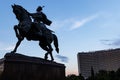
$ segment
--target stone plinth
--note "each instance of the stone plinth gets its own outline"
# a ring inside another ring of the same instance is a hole
[[[40,58],[32,57],[27,56],[16,53],[15,54],[9,53],[8,52],[5,56],[4,64],[4,68],[2,76],[2,80],[64,80],[65,76],[65,68],[64,64],[60,64],[60,63],[53,62],[46,60]]]

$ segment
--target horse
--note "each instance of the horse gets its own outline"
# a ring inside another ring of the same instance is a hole
[[[32,21],[32,20],[29,14],[30,14],[27,10],[22,7],[22,6],[14,4],[15,5],[11,5],[13,10],[13,12],[18,20],[19,22],[19,24],[14,26],[14,30],[17,38],[18,38],[18,40],[15,46],[15,47],[11,53],[15,53],[17,50],[17,49],[21,43],[24,39],[25,38],[29,41],[33,40],[34,41],[39,41],[39,46],[44,50],[48,52],[44,54],[46,55],[44,57],[46,61],[48,58],[48,54],[50,55],[51,59],[52,62],[54,59],[52,53],[53,49],[51,45],[52,41],[53,42],[57,53],[59,53],[58,43],[58,39],[57,37],[51,30],[47,29],[45,30],[47,31],[46,35],[38,34],[41,32],[37,30],[35,26],[39,26],[39,27],[41,26],[33,22]],[[43,23],[40,24],[43,25]],[[41,27],[40,29],[42,29]]]

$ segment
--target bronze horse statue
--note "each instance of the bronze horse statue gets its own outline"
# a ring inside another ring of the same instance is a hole
[[[17,38],[18,38],[18,42],[17,42],[15,47],[13,51],[11,51],[11,53],[15,53],[20,44],[24,39],[25,38],[30,41],[30,40],[39,41],[39,46],[44,50],[48,52],[46,53],[44,58],[47,60],[48,56],[49,53],[51,57],[51,61],[55,60],[54,59],[52,53],[53,49],[51,45],[52,41],[53,42],[56,49],[56,52],[59,53],[58,42],[57,36],[55,34],[54,35],[52,31],[46,28],[46,32],[42,32],[45,34],[43,35],[44,34],[39,34],[40,31],[43,31],[42,28],[40,28],[41,30],[36,29],[35,25],[36,26],[42,27],[40,26],[44,24],[42,22],[41,25],[37,24],[33,22],[32,21],[32,20],[29,14],[30,14],[27,10],[22,7],[22,6],[14,4],[15,5],[12,5],[13,12],[16,16],[17,20],[18,18],[19,24],[14,26],[15,33]]]

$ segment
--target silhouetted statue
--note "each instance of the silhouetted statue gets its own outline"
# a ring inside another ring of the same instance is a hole
[[[36,27],[37,30],[38,28],[39,33],[37,33],[43,36],[48,36],[49,38],[49,33],[48,35],[49,32],[47,31],[53,32],[53,31],[47,28],[46,25],[50,26],[50,25],[52,22],[46,18],[48,17],[42,12],[42,8],[44,7],[38,6],[37,10],[36,8],[36,13],[29,13],[30,15],[30,17],[31,15],[34,20],[34,24],[39,25],[34,27]]]
[[[18,42],[17,42],[15,47],[13,51],[11,51],[11,53],[15,53],[20,44],[24,39],[25,38],[30,41],[30,40],[39,41],[39,44],[42,49],[48,52],[45,54],[45,58],[47,61],[48,55],[49,53],[51,57],[51,61],[55,60],[54,59],[52,53],[53,49],[52,48],[51,43],[54,42],[54,46],[55,46],[57,53],[59,53],[58,42],[57,36],[55,34],[54,35],[52,31],[47,28],[46,28],[45,24],[50,25],[51,23],[51,21],[50,21],[46,18],[43,19],[43,15],[41,15],[41,22],[32,22],[32,20],[30,16],[33,16],[33,14],[31,14],[21,6],[19,5],[14,5],[16,4],[12,5],[13,11],[13,12],[16,16],[17,20],[18,18],[19,24],[14,26],[15,34],[16,32],[16,37],[18,38]],[[44,26],[45,26],[45,28],[41,28]]]
[[[33,17],[34,21],[34,22],[39,23],[42,21],[43,23],[49,26],[51,25],[52,21],[50,21],[47,17],[42,11],[42,9],[44,6],[43,7],[39,6],[38,7],[36,10],[36,13],[31,13],[29,14]]]

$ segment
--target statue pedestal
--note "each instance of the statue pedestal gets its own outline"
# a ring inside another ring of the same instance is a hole
[[[39,58],[26,56],[21,54],[15,53],[16,54],[8,53],[5,56],[4,64],[4,68],[2,76],[2,80],[64,80],[65,76],[65,68],[64,64],[60,64],[60,63],[53,62]]]

